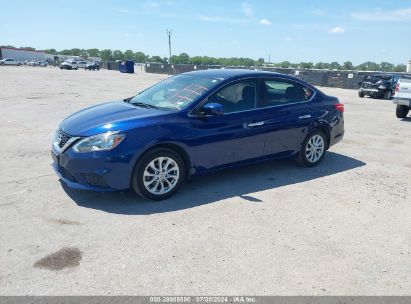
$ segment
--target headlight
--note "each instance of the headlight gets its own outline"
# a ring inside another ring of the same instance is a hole
[[[81,140],[73,146],[73,150],[78,153],[82,153],[98,151],[105,151],[110,150],[114,148],[121,143],[125,136],[124,134],[118,134],[118,132],[108,132],[85,138]]]
[[[382,89],[386,89],[386,86],[385,85],[381,85],[377,88]]]

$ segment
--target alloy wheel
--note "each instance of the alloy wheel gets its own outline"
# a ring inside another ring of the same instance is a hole
[[[157,157],[150,162],[146,167],[143,174],[143,180],[144,186],[146,190],[153,194],[158,195],[162,195],[167,193],[171,191],[177,185],[180,175],[180,169],[176,161],[169,157]]]
[[[309,139],[306,145],[305,154],[306,158],[310,163],[314,163],[318,161],[322,156],[324,152],[325,148],[325,143],[323,137],[317,134],[316,134]]]

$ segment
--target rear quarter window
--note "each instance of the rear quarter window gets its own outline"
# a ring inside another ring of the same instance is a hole
[[[282,105],[299,102],[304,102],[310,100],[314,93],[313,90],[301,84],[292,81],[290,80],[274,79],[272,80],[265,80],[263,84],[263,94],[264,98],[262,107],[266,107],[273,106]]]

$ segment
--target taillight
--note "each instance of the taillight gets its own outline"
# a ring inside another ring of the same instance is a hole
[[[338,103],[340,104],[336,104],[335,106],[336,110],[342,113],[344,113],[344,104]]]
[[[400,83],[397,83],[395,88],[395,92],[399,92],[400,90]]]

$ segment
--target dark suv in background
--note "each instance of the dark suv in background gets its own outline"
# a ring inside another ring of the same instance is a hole
[[[359,87],[358,93],[359,97],[363,98],[365,96],[369,96],[373,98],[383,98],[389,100],[391,99],[395,92],[395,88],[399,78],[399,75],[395,74],[376,74],[374,75],[370,75],[365,77],[363,81],[359,83],[360,89]]]

